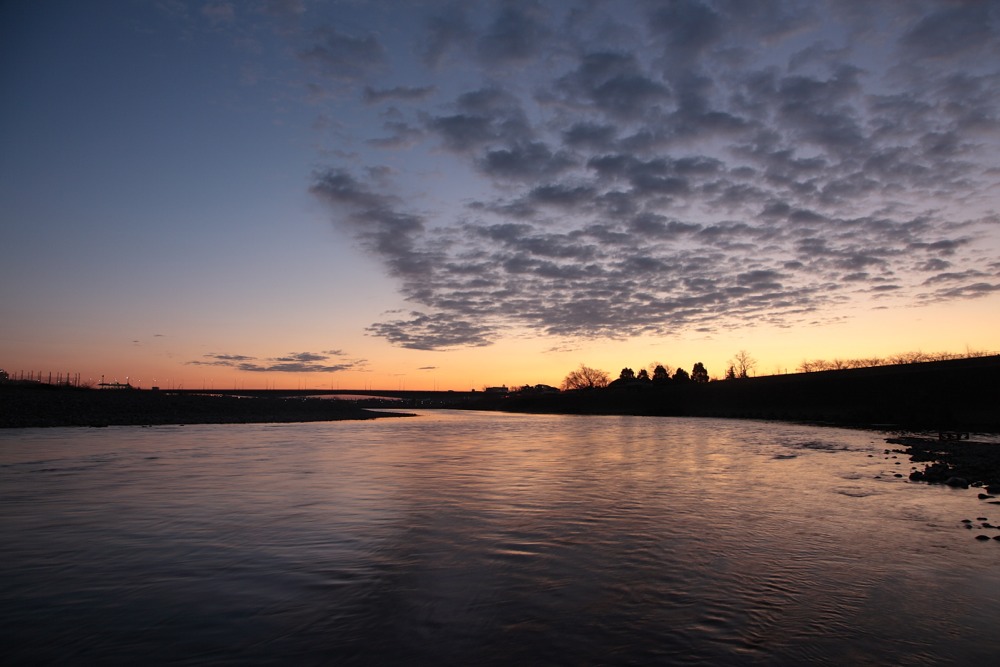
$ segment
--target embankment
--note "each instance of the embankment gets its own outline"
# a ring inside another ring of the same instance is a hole
[[[484,399],[474,407],[514,411],[583,414],[614,414],[725,417],[802,421],[841,425],[926,430],[1000,431],[1000,355],[977,358],[869,368],[769,376],[706,383],[670,382],[659,385],[639,382],[620,387],[542,395],[511,395],[502,399]]]

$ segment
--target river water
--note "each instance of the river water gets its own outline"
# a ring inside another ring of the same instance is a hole
[[[994,660],[1000,616],[1000,540],[974,540],[1000,531],[981,527],[981,516],[1000,524],[1000,506],[977,499],[976,492],[908,483],[909,461],[887,453],[880,433],[739,420],[517,415],[427,411],[414,418],[303,424],[0,430],[0,634],[6,663],[435,664],[969,664]]]

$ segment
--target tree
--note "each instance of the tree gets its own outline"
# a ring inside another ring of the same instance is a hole
[[[645,382],[649,382],[650,378],[647,369],[641,369],[635,378],[639,381]]]
[[[700,383],[707,383],[709,380],[709,375],[705,367],[701,361],[694,364],[690,377],[692,381]]]
[[[665,382],[669,380],[669,374],[666,368],[661,364],[657,364],[653,370],[652,381],[655,383],[660,383]]]
[[[690,375],[682,368],[677,368],[673,377],[673,380],[677,382],[686,382],[690,380]]]
[[[609,374],[604,371],[587,367],[582,363],[578,369],[569,373],[563,381],[562,386],[562,390],[585,389],[602,388],[607,386],[609,382]]]
[[[749,353],[744,350],[740,350],[731,361],[732,366],[734,370],[735,377],[740,378],[747,378],[756,366],[757,362]]]
[[[725,375],[725,380],[731,380],[736,378],[735,367],[731,364],[727,369]]]
[[[625,381],[635,380],[635,375],[634,371],[630,368],[625,367],[620,373],[619,379]]]

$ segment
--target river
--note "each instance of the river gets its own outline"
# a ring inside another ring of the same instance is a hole
[[[994,660],[1000,613],[1000,540],[974,540],[1000,531],[981,527],[984,518],[1000,525],[1000,506],[976,499],[976,491],[909,483],[909,460],[888,453],[881,433],[752,421],[637,417],[563,416],[427,411],[408,419],[298,424],[0,430],[0,631],[8,664],[490,664],[969,664]]]

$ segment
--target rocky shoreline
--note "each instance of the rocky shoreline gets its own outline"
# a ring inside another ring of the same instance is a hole
[[[925,463],[923,470],[913,470],[908,477],[912,481],[943,484],[960,488],[983,487],[989,495],[1000,495],[1000,444],[967,440],[909,436],[886,439],[889,444],[902,445],[906,449],[895,449],[894,452],[908,455],[913,463]]]
[[[979,488],[977,498],[985,504],[1000,505],[1000,443],[981,442],[964,439],[950,439],[907,436],[886,439],[887,444],[903,445],[903,449],[885,450],[887,455],[891,452],[908,455],[912,463],[925,463],[922,469],[914,468],[909,475],[910,481],[946,485],[958,489]],[[967,530],[979,530],[974,538],[978,541],[1000,541],[1000,526],[991,523],[987,516],[976,516],[975,519],[963,518],[958,525]]]
[[[141,426],[191,424],[278,423],[373,419],[387,417],[406,416],[399,413],[378,412],[363,409],[343,401],[313,398],[245,397],[199,394],[178,394],[145,390],[125,390],[115,391],[42,386],[0,387],[0,428],[135,425]]]

